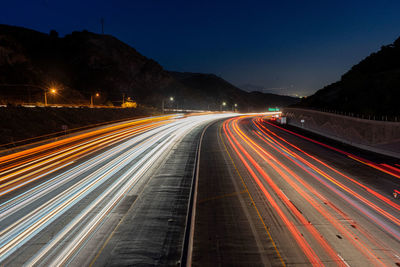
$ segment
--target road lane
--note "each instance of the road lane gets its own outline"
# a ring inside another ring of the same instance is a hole
[[[221,143],[228,143],[228,150],[209,148],[217,146],[210,141],[204,143],[203,148],[209,151],[209,157],[218,159],[213,166],[219,166],[218,172],[226,175],[213,175],[213,181],[202,184],[199,178],[198,217],[196,221],[197,237],[195,234],[194,263],[198,266],[211,260],[203,255],[209,255],[217,263],[224,265],[228,262],[227,258],[235,259],[239,265],[245,265],[246,253],[240,246],[225,251],[220,249],[218,257],[214,254],[216,238],[221,247],[231,246],[233,236],[239,242],[248,235],[253,236],[248,246],[261,248],[256,237],[270,235],[270,239],[262,238],[263,246],[268,246],[272,239],[276,245],[277,253],[269,253],[269,265],[279,265],[276,260],[278,253],[283,258],[282,265],[297,265],[382,266],[399,264],[400,244],[399,234],[400,228],[400,206],[392,197],[387,187],[400,184],[397,177],[376,166],[384,166],[385,162],[372,162],[342,153],[274,126],[261,118],[242,117],[230,119],[219,126],[221,133]],[[238,184],[242,178],[252,199],[254,199],[255,207],[234,204],[243,197],[239,190],[228,189],[227,180],[234,180]],[[238,229],[230,229],[225,225],[238,224],[246,213],[253,215],[247,219],[248,229],[259,218],[267,226],[264,232],[241,231],[245,226]],[[202,196],[214,204],[207,206],[200,200]],[[232,155],[233,164],[224,164],[229,155]],[[265,250],[257,249],[259,256],[264,257]],[[206,166],[202,169],[205,174],[212,172]],[[212,129],[214,136],[218,130],[218,126]],[[214,219],[211,214],[222,214]],[[254,214],[255,208],[260,216]],[[235,192],[228,195],[229,190]]]
[[[246,172],[232,161],[231,154],[227,149],[228,143],[220,137],[221,121],[209,127],[205,134],[202,145],[198,183],[198,191],[193,251],[193,266],[200,266],[280,266],[281,258],[269,233],[254,203],[255,199],[249,193],[252,189],[243,182],[249,178]]]
[[[80,134],[55,142],[36,147],[9,155],[0,157],[0,196],[20,187],[20,184],[24,185],[35,180],[31,174],[40,174],[46,171],[50,171],[63,163],[67,162],[71,163],[76,159],[89,154],[95,152],[103,147],[120,141],[134,134],[138,134],[152,128],[168,122],[171,118],[170,116],[156,117],[133,121]]]
[[[106,240],[112,233],[118,220],[125,216],[124,212],[135,211],[133,205],[141,192],[154,190],[157,185],[150,182],[153,174],[166,163],[174,146],[179,148],[185,136],[193,132],[198,132],[208,123],[214,120],[232,115],[216,115],[212,114],[179,118],[175,116],[152,118],[113,128],[90,132],[41,147],[29,150],[26,154],[16,153],[14,159],[11,154],[0,159],[0,184],[1,188],[0,219],[0,263],[8,266],[29,265],[47,266],[52,265],[78,264],[84,259],[87,264],[91,257],[96,257],[97,253],[86,246],[93,248],[92,240]],[[140,220],[145,224],[155,220],[157,213],[150,220]],[[149,232],[147,238],[152,238]],[[103,248],[97,246],[98,251]],[[151,202],[150,198],[145,203]],[[107,237],[103,239],[98,236]]]

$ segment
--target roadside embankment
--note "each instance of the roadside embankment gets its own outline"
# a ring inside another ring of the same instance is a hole
[[[357,118],[311,110],[295,108],[284,108],[284,114],[288,119],[288,124],[295,126],[350,145],[366,150],[398,158],[400,158],[400,123],[396,122],[376,121]]]
[[[132,109],[110,108],[45,108],[39,107],[35,108],[13,107],[4,107],[0,109],[0,146],[6,147],[19,145],[26,142],[18,142],[22,140],[33,138],[32,141],[36,141],[37,137],[51,135],[70,133],[76,130],[92,126],[96,126],[103,123],[111,122],[156,114],[156,110],[145,108]]]

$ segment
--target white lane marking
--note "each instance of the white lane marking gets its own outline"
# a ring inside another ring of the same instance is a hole
[[[53,221],[54,217],[52,219],[48,220],[50,216],[60,212],[63,207],[58,207],[53,205],[58,205],[54,201],[63,203],[66,199],[61,200],[59,195],[38,208],[39,214],[34,213],[34,211],[19,220],[19,226],[17,222],[7,228],[15,233],[22,229],[25,233],[21,233],[19,242],[15,240],[5,242],[5,247],[1,248],[0,250],[6,250],[0,253],[0,258],[4,258],[11,254],[9,254],[35,235],[40,231],[47,225]],[[158,144],[162,143],[160,139],[161,137],[170,135],[175,140],[184,136],[188,132],[195,127],[210,120],[215,119],[221,118],[224,116],[209,116],[205,120],[206,115],[202,118],[193,118],[186,120],[184,124],[180,123],[175,123],[172,127],[172,125],[158,127],[153,131],[157,132],[155,136],[152,137],[153,141],[144,143],[148,145],[140,144],[138,148],[131,150],[130,153],[127,151],[129,155],[121,155],[115,159],[110,163],[97,170],[86,178],[96,178],[92,176],[103,175],[111,171],[109,168],[114,169],[118,168],[118,165],[121,165],[121,160],[124,156],[132,156],[132,154],[143,153],[146,149],[150,147],[148,143]],[[92,186],[94,181],[92,179],[92,182],[88,181],[84,182],[84,179],[74,186],[76,189],[71,188],[66,191],[68,191],[69,194],[62,193],[63,197],[69,198],[68,203],[64,203],[64,208],[68,209],[68,205],[73,205],[76,200],[77,194],[72,192],[80,187],[78,186],[85,186],[79,190],[87,191]],[[5,228],[0,235],[3,237],[8,236],[12,233],[10,233]],[[48,209],[48,211],[53,210],[50,215],[42,209]],[[39,221],[36,221],[32,226],[32,220],[36,220],[39,219]],[[63,253],[71,254],[71,251],[69,252],[64,251]],[[126,147],[128,142],[121,145]],[[117,166],[112,167],[111,164],[116,164]],[[106,152],[109,154],[112,150]],[[103,168],[107,166],[108,168]],[[81,198],[82,196],[77,197]],[[88,167],[87,165],[84,167]],[[75,169],[79,169],[79,167]],[[89,182],[89,188],[88,185]]]
[[[280,189],[280,190],[285,197],[290,201],[290,200],[284,192]]]
[[[347,267],[351,267],[350,266],[343,258],[340,254],[337,254],[338,256],[343,262]]]

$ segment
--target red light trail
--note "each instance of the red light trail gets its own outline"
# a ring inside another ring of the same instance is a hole
[[[386,196],[321,160],[286,140],[277,133],[282,128],[275,125],[279,130],[275,131],[270,130],[267,123],[259,117],[250,119],[246,116],[227,120],[223,125],[225,135],[235,154],[247,171],[266,199],[268,204],[279,217],[311,264],[316,265],[324,265],[326,261],[333,262],[338,265],[346,266],[347,262],[341,257],[347,252],[342,250],[336,239],[331,238],[331,233],[326,233],[325,228],[331,229],[335,232],[340,233],[340,239],[346,240],[351,247],[357,251],[371,264],[375,266],[383,266],[388,265],[386,261],[395,262],[399,260],[398,253],[391,248],[391,243],[379,238],[364,227],[362,222],[366,219],[383,230],[398,242],[400,241],[400,221],[399,217],[400,205],[394,202]],[[397,169],[389,165],[375,163],[303,136],[290,132],[296,136],[361,161],[367,165],[396,177]],[[351,209],[358,212],[364,219],[353,218],[340,208],[343,203],[347,203],[345,209]],[[317,222],[315,226],[311,217],[316,215],[325,222],[322,228]],[[341,202],[338,207],[330,198],[331,193]],[[301,229],[305,229],[309,233],[305,236]],[[296,197],[289,199],[288,193]],[[327,189],[330,193],[329,195],[324,194]],[[306,210],[297,208],[307,206]],[[250,128],[245,131],[245,127]]]

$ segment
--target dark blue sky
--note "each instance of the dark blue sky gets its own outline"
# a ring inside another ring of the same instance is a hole
[[[175,1],[171,0],[81,1],[72,0],[68,1],[38,0],[25,1],[2,1],[0,23],[27,27],[44,32],[49,32],[51,28],[57,30],[62,36],[73,31],[86,29],[95,32],[100,32],[100,18],[105,17],[105,33],[113,35],[137,49],[140,53],[157,61],[168,70],[214,73],[239,86],[249,84],[282,94],[297,93],[302,95],[311,93],[327,84],[338,80],[343,73],[370,53],[378,50],[383,45],[391,43],[400,36],[400,1],[351,1],[329,0],[309,1],[305,0],[291,1],[233,1]]]

